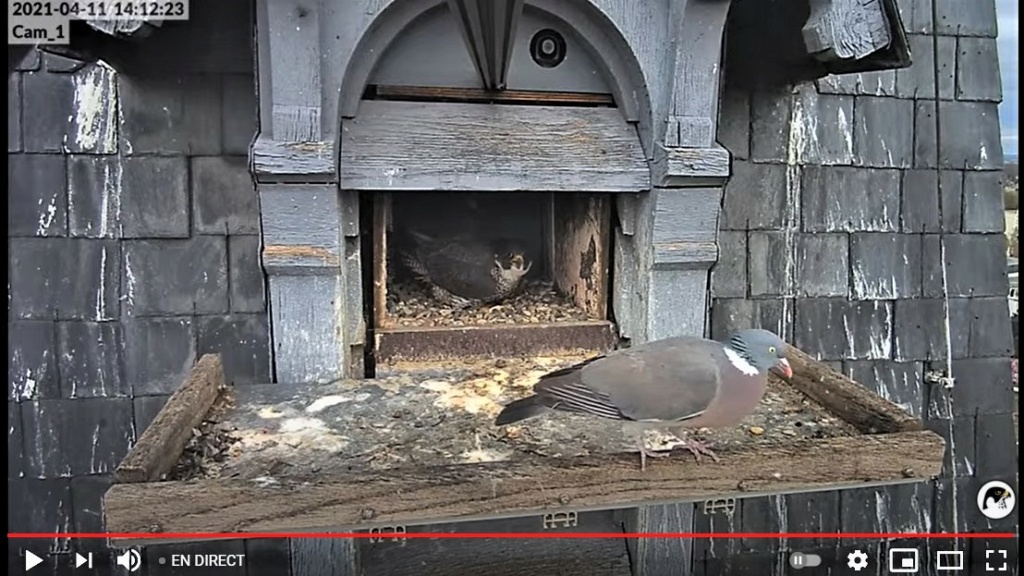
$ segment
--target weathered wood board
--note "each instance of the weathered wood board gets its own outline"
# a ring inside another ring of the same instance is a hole
[[[363,100],[356,118],[343,120],[339,160],[341,189],[351,190],[388,191],[517,191],[638,192],[650,189],[650,171],[634,127],[625,120],[618,109],[601,107],[538,106]]]
[[[555,256],[554,279],[561,291],[571,297],[576,306],[584,311],[589,319],[605,320],[607,316],[608,288],[608,273],[610,265],[610,202],[607,196],[569,194],[556,196],[554,202],[554,234]]]
[[[844,413],[853,423],[804,395],[793,385],[773,377],[760,410],[735,429],[697,432],[719,453],[720,464],[705,460],[698,464],[685,450],[652,462],[641,472],[636,452],[615,422],[554,413],[516,426],[497,428],[491,423],[504,402],[525,394],[540,375],[583,359],[582,353],[562,357],[443,362],[399,366],[373,380],[341,381],[326,385],[261,385],[237,387],[222,398],[223,413],[207,423],[183,456],[194,464],[174,481],[115,484],[104,499],[107,530],[114,532],[270,531],[349,530],[456,520],[529,515],[558,510],[608,509],[654,503],[900,482],[937,475],[941,469],[944,441],[901,412],[859,386],[860,395],[821,394],[822,402],[853,402],[864,409]],[[849,384],[840,374],[809,371],[794,354],[800,386]],[[672,449],[680,440],[655,432],[647,441],[653,449]],[[866,419],[878,433],[863,434]]]

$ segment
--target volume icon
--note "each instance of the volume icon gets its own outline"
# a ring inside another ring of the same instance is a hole
[[[141,566],[142,561],[140,551],[131,549],[116,557],[116,564],[120,566],[124,566],[128,572],[136,572]]]
[[[80,568],[85,565],[88,568],[93,568],[93,555],[90,551],[85,557],[78,553],[75,554],[75,568]]]

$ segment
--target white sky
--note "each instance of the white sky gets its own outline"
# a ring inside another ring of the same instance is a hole
[[[1004,153],[1015,156],[1018,154],[1018,142],[1019,120],[1018,111],[1019,69],[1018,55],[1019,45],[1019,0],[996,0],[999,30],[998,41],[999,55],[1003,89],[1003,101],[1000,108]]]

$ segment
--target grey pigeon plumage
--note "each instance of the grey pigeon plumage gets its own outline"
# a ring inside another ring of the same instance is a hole
[[[540,415],[550,409],[602,417],[649,428],[667,427],[675,433],[689,428],[734,426],[755,411],[765,391],[768,371],[774,368],[791,377],[792,372],[785,355],[787,346],[781,338],[766,330],[751,329],[738,332],[724,342],[688,337],[669,338],[613,352],[543,376],[535,385],[533,395],[511,403],[497,416],[496,425],[504,425]],[[699,459],[702,454],[718,459],[707,447],[693,440],[686,440],[686,447]],[[646,457],[665,455],[648,452],[640,439],[641,467],[646,467]]]
[[[502,239],[482,240],[478,237],[456,236],[449,238],[437,238],[418,232],[409,232],[410,247],[402,253],[402,261],[417,278],[429,287],[434,298],[446,304],[458,308],[498,302],[516,294],[522,285],[522,281],[533,265],[524,251],[511,241]]]

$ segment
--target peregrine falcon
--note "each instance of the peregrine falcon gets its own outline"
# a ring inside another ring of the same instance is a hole
[[[997,486],[988,489],[982,498],[985,510],[993,509],[998,507],[1005,509],[1008,505],[1008,500],[1013,497],[1010,492],[1003,488]]]
[[[523,278],[532,267],[532,262],[526,256],[524,251],[512,241],[500,239],[490,241],[462,236],[450,238],[436,238],[422,233],[409,231],[410,247],[401,254],[403,263],[423,282],[429,287],[434,298],[455,308],[463,308],[488,303],[494,303],[512,296],[519,290]]]

